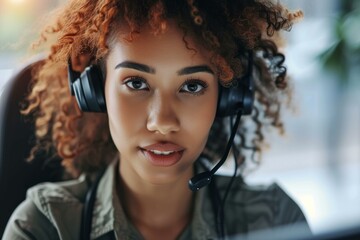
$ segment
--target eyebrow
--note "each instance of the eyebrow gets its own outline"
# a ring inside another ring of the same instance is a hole
[[[151,67],[147,65],[131,61],[123,61],[115,66],[115,69],[122,68],[129,68],[141,71],[146,73],[155,74],[156,72],[155,68]],[[209,66],[205,65],[199,65],[197,66],[193,66],[187,67],[180,69],[177,73],[179,76],[184,75],[191,74],[199,72],[208,72],[206,73],[214,74],[214,73]]]
[[[206,72],[211,74],[215,74],[214,73],[210,68],[209,66],[205,65],[198,65],[200,66],[196,66],[186,67],[178,71],[178,75],[184,75],[191,74],[199,72]]]
[[[144,72],[153,74],[155,73],[155,69],[147,65],[130,61],[125,61],[120,63],[115,66],[115,70],[116,69],[123,67],[121,68],[129,68],[137,70]]]

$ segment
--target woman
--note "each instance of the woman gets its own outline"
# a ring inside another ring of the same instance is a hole
[[[8,239],[84,239],[90,235],[91,239],[212,239],[299,222],[307,222],[298,206],[276,185],[260,188],[248,187],[240,177],[210,177],[217,169],[205,172],[205,177],[196,174],[206,171],[207,165],[216,163],[222,157],[224,161],[231,145],[236,165],[243,166],[245,157],[251,153],[255,161],[263,141],[263,127],[269,125],[282,130],[282,124],[279,119],[280,107],[286,99],[286,68],[282,65],[285,57],[278,52],[276,44],[280,41],[279,30],[290,29],[293,20],[301,16],[302,12],[290,13],[280,5],[267,1],[241,0],[217,1],[167,1],[73,0],[57,12],[54,23],[44,31],[40,43],[49,42],[51,47],[47,58],[34,77],[34,83],[24,114],[36,113],[36,132],[38,144],[29,158],[34,158],[38,150],[53,148],[61,158],[63,166],[77,179],[55,184],[47,183],[36,186],[28,191],[27,199],[17,208],[9,222],[4,237]],[[255,127],[252,134],[245,133],[252,127],[237,127],[241,114],[250,112],[254,101],[251,121]],[[235,96],[241,96],[239,102],[222,98],[232,94],[229,89],[235,89]],[[229,135],[229,119],[237,116],[233,129]]]

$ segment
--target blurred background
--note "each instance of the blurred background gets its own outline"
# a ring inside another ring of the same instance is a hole
[[[291,10],[302,9],[306,17],[294,26],[290,33],[284,33],[288,40],[284,50],[287,56],[286,65],[294,83],[294,109],[284,112],[286,132],[285,137],[274,133],[269,134],[270,148],[264,152],[261,165],[246,176],[249,183],[265,183],[276,181],[293,197],[303,210],[314,233],[321,233],[329,229],[360,224],[360,80],[360,1],[352,0],[316,0],[312,1],[302,0],[285,0],[283,1]],[[38,35],[38,18],[65,1],[61,0],[0,0],[0,93],[11,74],[21,63],[27,54],[29,45]]]
[[[288,72],[294,83],[295,94],[293,100],[295,107],[295,111],[289,111],[284,114],[286,133],[284,137],[279,137],[272,133],[269,140],[271,148],[263,154],[263,161],[257,170],[248,175],[248,181],[257,182],[265,182],[274,180],[286,189],[288,193],[294,197],[305,213],[312,229],[316,233],[321,233],[330,229],[334,229],[360,224],[360,80],[360,1],[352,0],[316,0],[312,1],[300,0],[294,1],[288,0],[283,2],[291,9],[302,9],[305,15],[304,20],[295,25],[289,34],[285,34],[288,40],[285,49]]]

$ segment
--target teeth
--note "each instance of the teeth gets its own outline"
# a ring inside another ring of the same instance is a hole
[[[163,151],[153,150],[149,150],[155,154],[160,155],[168,155],[172,153],[174,153],[174,151]]]

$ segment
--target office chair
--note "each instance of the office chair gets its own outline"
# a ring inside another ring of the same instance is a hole
[[[16,70],[9,81],[5,85],[0,98],[0,238],[1,238],[8,220],[11,214],[15,209],[25,198],[27,189],[32,186],[38,183],[48,181],[57,181],[61,180],[63,170],[59,162],[54,164],[50,167],[43,164],[50,157],[44,153],[36,155],[36,159],[30,163],[26,161],[31,149],[35,145],[34,125],[34,121],[20,114],[20,104],[28,93],[30,89],[29,84],[32,77],[32,70],[42,62],[44,58],[42,54],[32,59],[28,63]]]

